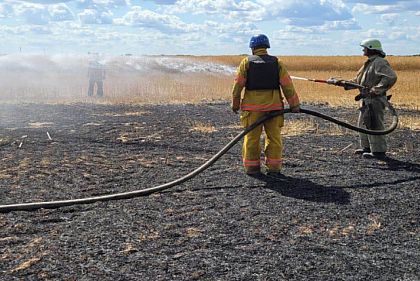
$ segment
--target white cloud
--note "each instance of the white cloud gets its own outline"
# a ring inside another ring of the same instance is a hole
[[[13,4],[3,4],[0,8],[0,13],[4,15],[4,17],[20,17],[24,19],[26,23],[37,25],[45,25],[51,22],[58,21],[70,21],[75,19],[73,14],[66,4],[62,3],[58,4],[51,4],[47,5],[38,3],[32,3],[26,2],[20,1],[22,2],[13,2]]]
[[[231,19],[246,21],[261,21],[274,19],[284,21],[292,25],[301,26],[311,26],[322,25],[327,21],[335,21],[348,20],[352,18],[350,12],[341,0],[313,0],[309,1],[305,0],[265,0],[243,1],[215,0],[179,0],[172,6],[166,9],[167,12],[176,13],[191,13],[196,14],[219,15],[227,17]]]
[[[21,0],[21,2],[37,3],[42,4],[57,4],[62,3],[75,1],[73,0],[37,0],[31,1]]]
[[[49,13],[48,10],[45,5],[30,3],[21,3],[21,4],[14,6],[14,11],[16,15],[21,16],[25,19],[27,23],[38,25],[42,25],[47,24],[50,20],[51,18]]]
[[[168,15],[157,13],[153,11],[144,9],[139,6],[135,6],[127,13],[122,18],[114,20],[116,24],[137,27],[149,28],[156,29],[164,33],[181,32],[193,32],[199,30],[199,26],[195,24],[188,24],[184,22],[176,16],[172,15]]]
[[[408,40],[408,34],[406,32],[402,31],[397,31],[389,33],[388,38],[392,40]]]
[[[52,33],[51,29],[45,26],[35,25],[31,25],[33,26],[28,26],[28,30],[26,31],[36,34],[43,35],[48,34],[52,34]]]
[[[178,0],[154,0],[153,2],[157,3],[155,4],[169,5],[173,4]]]
[[[344,2],[355,3],[361,3],[371,5],[385,5],[394,4],[402,1],[390,0],[347,0]]]
[[[77,0],[77,3],[78,7],[83,9],[92,8],[102,7],[113,8],[121,7],[130,6],[131,4],[129,0]]]
[[[22,27],[20,26],[13,26],[0,25],[0,34],[7,35],[5,34],[10,34],[17,35],[22,34]]]
[[[149,52],[150,48],[143,47],[141,43],[147,41],[154,41],[153,53],[223,53],[239,53],[249,51],[247,47],[250,36],[259,33],[266,33],[273,42],[273,52],[289,52],[306,54],[327,53],[340,53],[345,49],[349,53],[359,50],[352,45],[367,37],[377,37],[398,52],[412,53],[418,47],[420,38],[418,24],[416,20],[420,15],[420,0],[409,1],[365,0],[168,0],[38,0],[31,1],[17,0],[0,0],[0,36],[9,43],[0,48],[0,53],[9,52],[13,48],[22,44],[53,47],[57,50],[77,48],[84,50],[101,49],[105,51],[118,50],[122,52]],[[153,2],[148,9],[134,5],[143,1]],[[404,42],[404,48],[398,47],[395,41]],[[330,43],[334,43],[334,50],[329,50]],[[299,48],[294,49],[295,42]]]
[[[261,0],[256,0],[266,4],[268,18],[279,17],[285,18],[289,24],[299,26],[319,26],[328,21],[340,21],[352,19],[352,16],[342,1],[326,0],[313,1],[293,0],[281,1],[283,0],[269,0],[265,1]]]
[[[337,21],[330,21],[321,26],[320,29],[326,32],[334,30],[360,30],[361,28],[361,26],[357,23],[355,19],[349,19],[351,20]]]
[[[84,24],[112,24],[113,22],[113,14],[112,12],[108,10],[92,9],[86,9],[79,13],[78,15],[80,19],[80,21]]]
[[[394,13],[399,13],[407,11],[412,11],[416,12],[420,10],[420,0],[412,0],[414,1],[360,1],[353,7],[352,12],[355,13],[375,14]],[[370,2],[375,2],[376,5],[365,4]],[[389,3],[387,2],[395,2],[393,3]],[[360,2],[365,2],[361,4]],[[386,5],[388,3],[390,5]],[[382,2],[379,4],[377,3]]]
[[[169,11],[172,11],[176,13],[188,13],[190,12],[196,14],[217,14],[221,13],[226,14],[230,12],[251,12],[251,9],[260,10],[261,6],[252,1],[241,1],[237,3],[239,1],[219,0],[177,0],[173,8],[171,6]]]
[[[392,14],[384,14],[380,16],[381,21],[391,26],[395,25],[399,17],[399,14],[394,13]]]
[[[257,26],[253,23],[245,22],[227,23],[223,23],[212,21],[206,21],[204,25],[203,24],[203,28],[206,32],[216,34],[229,34],[234,36],[235,35],[244,35],[251,36],[259,32],[260,31]]]
[[[52,22],[53,21],[69,21],[74,20],[74,16],[72,12],[68,7],[68,6],[62,3],[63,4],[52,5],[48,7],[48,10],[50,14]]]
[[[220,16],[227,20],[244,21],[249,21],[254,22],[263,20],[266,15],[266,10],[265,6],[259,4],[254,1],[241,1],[233,0],[235,1],[223,0],[178,0],[174,5],[165,9],[165,12],[174,14],[178,13],[183,14],[193,14],[215,16]]]
[[[0,6],[0,18],[4,18],[8,17],[13,13],[13,9],[12,5],[11,5],[7,3],[1,3]]]
[[[387,31],[380,29],[370,29],[361,33],[363,38],[382,38],[386,36],[387,32]]]

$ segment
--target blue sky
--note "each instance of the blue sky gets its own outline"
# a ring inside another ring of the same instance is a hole
[[[226,55],[249,53],[248,45],[249,39],[254,34],[263,33],[269,36],[272,46],[270,53],[278,55],[361,55],[360,41],[367,38],[376,38],[382,41],[385,53],[395,55],[420,54],[420,0],[409,1],[373,0],[250,0],[243,1],[233,0],[157,0],[153,1],[129,0],[48,0],[27,1],[15,0],[0,0],[0,34],[1,38],[0,53],[75,53],[84,54],[92,52],[114,55],[130,53],[136,55],[159,54]]]

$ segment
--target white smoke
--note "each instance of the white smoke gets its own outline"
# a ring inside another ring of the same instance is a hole
[[[162,56],[155,57],[143,56],[118,56],[116,57],[100,57],[96,58],[108,71],[123,72],[131,72],[148,73],[152,72],[156,74],[160,72],[165,73],[199,73],[217,75],[231,75],[235,72],[235,68],[231,66],[214,63],[202,62],[185,58]],[[0,72],[34,72],[41,73],[45,72],[64,73],[79,73],[86,70],[89,62],[92,58],[91,56],[77,55],[38,55],[14,54],[0,56]]]
[[[195,98],[208,98],[209,93],[224,93],[223,85],[227,80],[230,85],[232,76],[235,71],[234,67],[203,61],[196,57],[154,56],[103,56],[95,54],[89,55],[49,55],[15,54],[0,56],[0,102],[38,102],[83,101],[87,96],[90,76],[89,67],[96,65],[105,70],[104,75],[104,85],[105,97],[114,100],[137,100],[146,101],[179,100],[190,95]],[[205,83],[209,84],[205,87],[201,86]]]

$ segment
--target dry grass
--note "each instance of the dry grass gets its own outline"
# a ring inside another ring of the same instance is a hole
[[[202,133],[212,133],[217,131],[217,129],[212,125],[205,123],[193,121],[192,127],[190,130],[190,131],[194,131]]]
[[[28,123],[29,127],[32,128],[45,128],[49,127],[55,123],[49,122],[34,122],[32,123]]]
[[[285,120],[285,125],[282,129],[282,134],[286,137],[303,135],[308,133],[322,135],[336,135],[334,136],[343,135],[348,133],[345,129],[337,125],[333,124],[328,125],[324,128],[320,128],[318,123],[314,119],[310,118],[302,118],[304,119],[292,120]]]
[[[187,73],[155,69],[149,72],[132,72],[115,67],[111,64],[104,84],[105,98],[90,98],[86,96],[88,83],[85,71],[63,72],[0,72],[0,102],[14,102],[71,103],[77,102],[106,104],[125,103],[195,103],[204,101],[223,100],[230,100],[230,93],[234,76],[207,72],[195,73]],[[353,78],[365,59],[363,56],[330,57],[312,57],[308,56],[292,57],[280,57],[285,63],[291,75],[304,77],[324,79],[331,77]],[[387,57],[398,75],[397,83],[390,92],[393,96],[392,100],[395,106],[418,110],[420,103],[420,57],[391,57]],[[323,84],[304,81],[294,80],[295,86],[303,102],[328,104],[334,106],[357,107],[358,105],[353,99],[355,91],[345,91],[341,88]],[[220,63],[236,67],[244,56],[183,56],[182,59],[198,62]]]
[[[329,71],[357,71],[363,64],[366,58],[362,56],[279,56],[279,59],[285,63],[289,71],[304,71],[308,70]],[[402,70],[404,71],[419,70],[420,66],[420,56],[388,56],[387,58],[394,70],[398,71]],[[237,66],[245,56],[200,56],[191,58],[200,61],[214,62],[233,66]]]
[[[363,64],[366,58],[362,56],[328,57],[296,56],[279,57],[285,64],[290,74],[295,76],[311,78],[326,79],[330,77],[340,77],[343,79],[352,79]],[[394,70],[397,72],[398,80],[396,84],[389,93],[393,95],[392,102],[398,106],[413,109],[418,109],[420,102],[420,75],[417,74],[420,69],[420,57],[401,57],[389,56],[387,58]],[[329,104],[333,106],[338,106],[355,107],[358,105],[354,101],[355,91],[345,91],[341,88],[328,85],[303,81],[295,80],[294,83],[302,101]],[[202,57],[194,57],[195,60],[200,60],[220,63],[233,66],[237,66],[244,56],[206,56]]]
[[[420,118],[417,114],[417,116],[400,116],[399,119],[399,128],[404,128],[412,130],[420,130]]]
[[[39,262],[42,258],[43,257],[33,257],[25,261],[20,264],[15,268],[11,270],[11,273],[14,273],[23,270],[27,269],[32,266]]]

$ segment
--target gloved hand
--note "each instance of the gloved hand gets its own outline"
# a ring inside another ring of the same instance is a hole
[[[360,100],[368,97],[372,97],[376,96],[376,94],[372,89],[370,90],[365,89],[367,90],[362,90],[360,94],[356,96],[355,97],[355,101],[359,101]]]
[[[330,78],[325,81],[329,84],[337,86],[341,86],[341,87],[345,86],[345,80],[340,80],[336,78],[330,77],[332,78]]]
[[[365,94],[359,93],[361,94],[356,95],[355,97],[355,101],[360,101],[362,99],[367,97],[367,95]]]
[[[232,103],[231,107],[233,112],[237,114],[240,108],[240,98],[233,98],[232,101]]]

